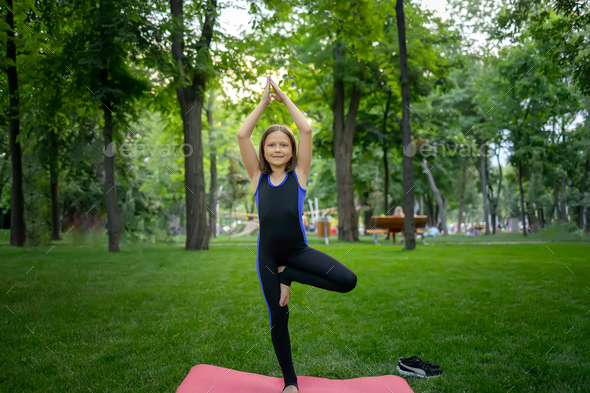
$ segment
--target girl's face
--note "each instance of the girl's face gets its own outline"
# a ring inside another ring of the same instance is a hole
[[[290,138],[284,133],[279,131],[275,131],[268,135],[264,147],[264,154],[265,158],[271,165],[280,167],[285,165],[292,158],[292,150]]]

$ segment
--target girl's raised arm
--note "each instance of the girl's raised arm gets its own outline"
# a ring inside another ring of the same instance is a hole
[[[298,153],[297,158],[297,166],[304,175],[306,180],[309,175],[312,157],[312,129],[305,117],[296,106],[278,86],[275,82],[269,79],[275,93],[270,95],[277,101],[284,103],[292,117],[300,133]]]
[[[252,181],[254,181],[254,177],[259,173],[259,160],[251,138],[253,131],[261,115],[264,110],[271,102],[269,82],[269,77],[267,77],[267,84],[266,84],[262,99],[258,105],[247,118],[239,129],[238,134],[239,146],[243,162]]]

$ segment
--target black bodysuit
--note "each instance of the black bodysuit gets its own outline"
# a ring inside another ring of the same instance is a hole
[[[276,186],[270,183],[269,174],[261,174],[255,195],[260,225],[257,246],[257,269],[260,282],[269,313],[271,338],[284,377],[285,387],[292,385],[297,386],[297,379],[292,361],[290,341],[288,327],[289,307],[279,307],[280,293],[280,283],[290,286],[293,281],[332,291],[344,293],[353,290],[358,280],[356,274],[336,259],[318,250],[308,247],[302,220],[302,210],[306,192],[299,184],[296,173],[292,171],[287,173],[282,183]],[[278,274],[278,266],[287,266],[282,273]]]

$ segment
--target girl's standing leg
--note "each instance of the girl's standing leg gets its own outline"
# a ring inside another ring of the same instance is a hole
[[[280,275],[280,283],[290,286],[292,281],[301,283],[332,291],[344,293],[351,291],[355,288],[357,281],[357,276],[352,270],[334,258],[320,251],[310,247],[307,247],[293,254],[286,264],[286,267]]]
[[[297,385],[297,379],[292,360],[291,348],[288,327],[289,310],[288,305],[283,307],[279,307],[280,293],[280,285],[279,280],[278,265],[275,259],[268,254],[258,248],[257,257],[257,268],[260,282],[269,313],[270,326],[269,327],[272,341],[277,358],[283,374],[285,386],[293,385]]]

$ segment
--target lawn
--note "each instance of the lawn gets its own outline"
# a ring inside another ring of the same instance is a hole
[[[415,355],[442,365],[444,376],[429,380],[408,379],[414,392],[552,392],[590,391],[589,328],[590,243],[567,243],[421,246],[411,253],[393,245],[351,244],[337,241],[329,246],[312,245],[342,261],[358,275],[358,286],[350,293],[340,294],[292,283],[290,329],[295,370],[300,375],[342,379],[394,374],[398,353],[405,356]],[[121,253],[108,253],[104,247],[76,247],[64,245],[20,249],[0,245],[0,266],[2,270],[2,298],[0,392],[174,392],[194,364],[204,363],[282,378],[268,331],[268,315],[256,272],[255,257],[245,246],[212,246],[208,252],[189,252],[178,246],[134,245],[122,247]]]
[[[537,242],[590,242],[590,235],[579,232],[573,232],[569,233],[560,229],[551,228],[543,231],[527,232],[527,237],[523,236],[522,232],[517,233],[499,232],[495,235],[486,235],[481,232],[479,236],[467,236],[463,233],[446,236],[430,237],[426,237],[426,242],[435,244],[450,243],[497,243],[516,242],[514,243],[528,242],[532,243]],[[417,242],[421,242],[420,238]]]
[[[483,232],[477,236],[467,236],[463,233],[446,236],[430,237],[426,238],[426,243],[431,244],[466,243],[503,243],[512,242],[516,243],[555,242],[590,242],[590,235],[579,231],[571,232],[566,231],[563,227],[555,226],[541,231],[528,231],[527,236],[523,236],[522,232],[514,233],[498,231],[496,235],[485,236]],[[257,238],[257,230],[252,236],[231,236],[227,233],[221,234],[211,240],[211,244],[225,244],[229,243],[236,244],[256,244]],[[318,239],[316,233],[306,233],[306,237],[310,246],[326,244],[324,239]],[[364,244],[374,244],[373,235],[361,235],[358,240]],[[386,240],[384,234],[378,234],[378,242],[381,244],[392,244],[392,239]],[[330,244],[340,243],[338,240],[338,235],[332,235],[329,239]],[[184,244],[186,236],[178,236],[175,240],[179,243]],[[399,243],[402,237],[401,233],[396,233],[396,241]],[[422,243],[421,238],[417,238],[415,242]]]

